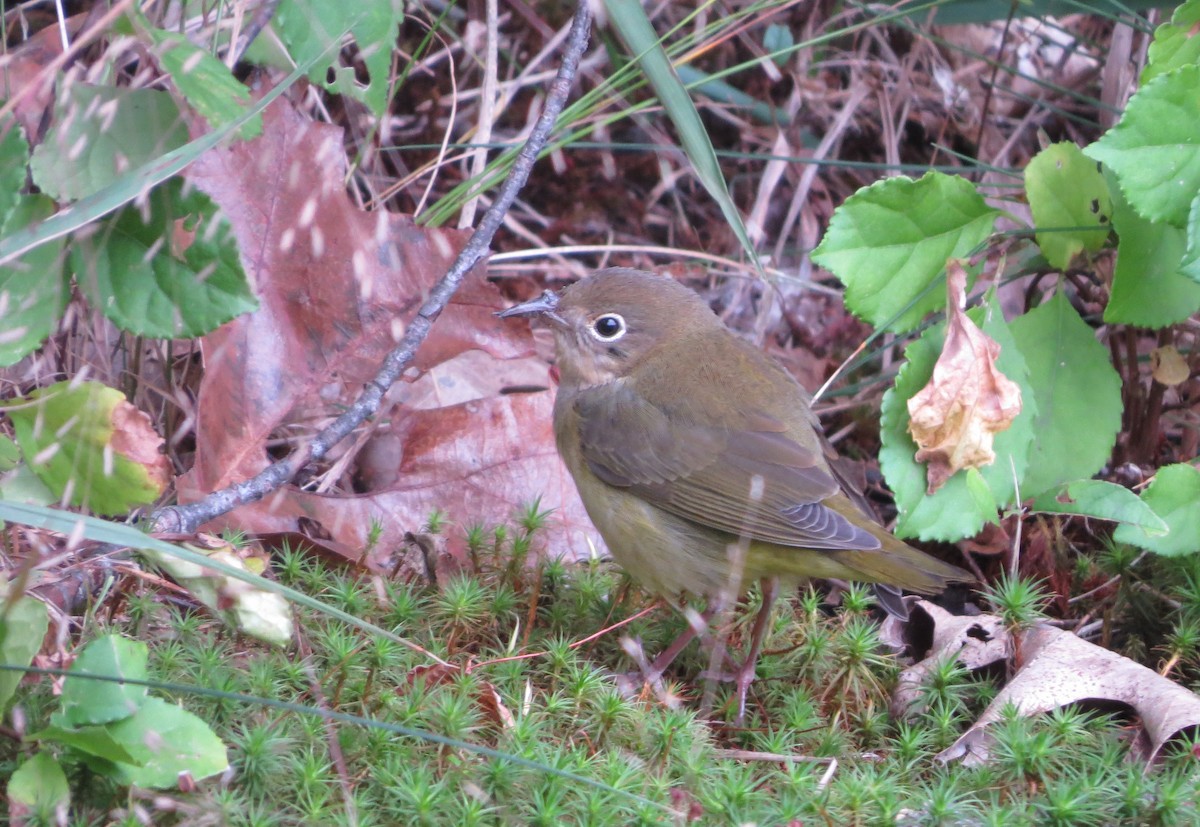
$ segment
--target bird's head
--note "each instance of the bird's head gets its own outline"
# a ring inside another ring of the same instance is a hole
[[[547,291],[539,297],[501,312],[500,317],[528,316],[539,317],[550,325],[555,335],[557,355],[562,384],[571,387],[590,387],[626,377],[649,356],[677,342],[684,351],[692,350],[687,343],[710,329],[720,329],[721,323],[704,301],[694,292],[670,278],[635,269],[613,268],[595,273],[557,293]],[[685,351],[678,358],[691,358]]]

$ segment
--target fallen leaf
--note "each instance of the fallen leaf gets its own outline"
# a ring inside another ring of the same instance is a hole
[[[930,637],[924,648],[927,654],[915,664],[902,671],[890,707],[891,714],[897,719],[907,719],[924,710],[921,700],[928,676],[947,660],[957,658],[961,665],[971,670],[980,670],[1005,660],[1009,653],[1003,622],[994,615],[961,616],[951,614],[938,606],[919,599],[910,609],[910,621],[897,624],[889,617],[887,624],[892,645],[896,645],[906,638],[925,638],[926,626],[931,626]]]
[[[340,128],[307,121],[281,99],[264,111],[264,131],[260,138],[207,152],[193,167],[188,179],[210,195],[234,227],[245,264],[261,302],[260,310],[239,318],[202,338],[205,372],[199,395],[196,464],[180,484],[185,502],[257,473],[267,466],[266,440],[286,428],[289,436],[319,427],[355,398],[402,335],[406,325],[468,237],[466,232],[423,229],[405,215],[360,210],[345,192],[346,161]],[[414,366],[421,372],[473,347],[501,358],[527,356],[532,349],[528,334],[501,328],[491,316],[502,304],[499,293],[475,270],[443,314],[419,352]]]
[[[1013,704],[1023,716],[1031,716],[1071,704],[1083,702],[1119,703],[1130,707],[1139,718],[1149,747],[1146,760],[1154,761],[1166,743],[1183,730],[1200,726],[1200,697],[1188,689],[1127,658],[1080,639],[1073,633],[1048,626],[1036,626],[1013,637],[997,616],[957,617],[924,600],[915,605],[933,621],[932,644],[926,657],[902,673],[892,707],[894,714],[904,715],[919,707],[919,688],[925,676],[946,660],[955,659],[971,670],[1009,664],[1010,653],[1019,652],[1022,662],[977,721],[952,745],[937,757],[944,762],[960,759],[969,766],[987,762],[992,739],[988,726],[1001,719],[1004,708]]]
[[[992,445],[996,433],[1006,430],[1021,410],[1020,388],[995,368],[1000,346],[983,333],[964,312],[966,274],[961,264],[953,261],[947,265],[947,332],[942,353],[934,367],[930,382],[908,401],[909,429],[918,447],[915,460],[927,463],[927,492],[932,494],[960,469],[987,466],[996,460]]]
[[[177,485],[183,503],[260,472],[272,460],[265,449],[271,440],[298,442],[344,410],[375,372],[466,239],[468,233],[420,228],[407,216],[359,210],[345,193],[346,163],[340,129],[307,121],[280,101],[266,109],[262,137],[211,152],[196,163],[189,179],[211,196],[231,222],[262,304],[259,310],[221,327],[201,341],[206,371],[198,394],[196,463]],[[508,387],[548,386],[546,366],[528,359],[534,350],[528,326],[499,323],[493,315],[503,302],[477,269],[433,327],[408,377],[389,394],[387,407],[353,447],[340,448],[343,474],[324,481],[321,493],[289,486],[262,501],[239,508],[206,526],[264,533],[306,530],[348,549],[373,548],[368,568],[384,567],[407,533],[419,531],[435,509],[459,521],[497,524],[541,496],[543,507],[556,509],[542,538],[551,551],[587,555],[592,532],[570,479],[554,452],[549,393],[496,396]],[[368,445],[362,464],[344,452]],[[383,527],[382,535],[370,535],[373,520]]]
[[[465,531],[473,520],[491,526],[511,519],[539,497],[541,509],[552,511],[538,537],[545,552],[581,559],[604,547],[587,517],[569,474],[554,448],[552,428],[552,394],[547,392],[494,397],[437,409],[397,412],[391,432],[403,446],[403,455],[391,487],[364,494],[320,494],[288,486],[267,497],[258,507],[238,509],[235,513],[238,527],[250,533],[298,531],[302,525],[354,549],[371,548],[371,556],[364,564],[372,570],[391,570],[397,555],[407,548],[406,534],[419,532],[436,510],[459,522],[445,528],[449,555],[465,562]]]

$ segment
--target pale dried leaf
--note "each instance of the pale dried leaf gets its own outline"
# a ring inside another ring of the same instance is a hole
[[[929,383],[908,401],[909,429],[918,447],[915,460],[927,463],[927,491],[932,494],[960,469],[986,466],[995,461],[995,454],[992,448],[995,434],[1007,429],[1021,410],[1020,387],[999,372],[995,364],[1001,348],[971,321],[964,311],[966,274],[960,264],[952,261],[947,267],[948,310],[946,339]]]
[[[1180,385],[1190,377],[1190,369],[1187,361],[1174,345],[1168,345],[1153,349],[1150,354],[1150,361],[1152,373],[1155,380],[1164,385],[1169,386]]]
[[[987,761],[992,740],[988,726],[1001,718],[1003,709],[1011,704],[1027,717],[1071,704],[1091,702],[1128,705],[1140,720],[1148,747],[1147,760],[1154,760],[1165,744],[1182,730],[1200,726],[1200,696],[1132,660],[1082,640],[1073,633],[1047,626],[1035,627],[1013,638],[997,616],[956,617],[923,600],[916,605],[933,620],[933,644],[927,657],[902,673],[892,711],[901,716],[916,707],[921,681],[937,664],[954,657],[973,671],[997,664],[1007,664],[1011,653],[1018,652],[1022,663],[977,721],[955,743],[938,756],[941,761],[962,760],[970,766]]]

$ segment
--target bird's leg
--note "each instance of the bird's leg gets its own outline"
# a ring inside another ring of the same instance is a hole
[[[778,582],[776,578],[768,577],[761,580],[762,596],[762,605],[754,620],[748,654],[735,676],[737,690],[738,712],[736,720],[739,724],[744,718],[746,699],[749,687],[756,677],[755,666],[767,631],[770,625],[770,615],[778,589]]]
[[[688,623],[687,628],[665,649],[658,655],[643,676],[645,681],[652,684],[659,680],[673,661],[692,640],[706,633],[712,619],[720,608],[719,604],[715,603],[705,608],[704,612],[697,615],[685,606],[684,616]]]

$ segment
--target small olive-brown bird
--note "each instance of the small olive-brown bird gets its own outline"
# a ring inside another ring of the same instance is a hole
[[[686,594],[708,599],[710,615],[758,579],[764,582],[763,608],[752,632],[750,654],[737,673],[740,713],[767,622],[777,579],[838,578],[884,584],[924,594],[940,592],[952,581],[971,581],[969,573],[915,549],[891,536],[868,512],[860,493],[830,464],[837,456],[823,435],[807,392],[776,362],[728,329],[697,294],[668,277],[615,267],[598,272],[564,289],[512,307],[500,316],[538,316],[553,328],[560,379],[553,413],[557,447],[576,484],[588,514],[616,560],[641,585],[677,603]],[[654,681],[696,632],[692,629],[675,642],[654,662],[646,679]],[[904,609],[884,591],[883,602]]]

